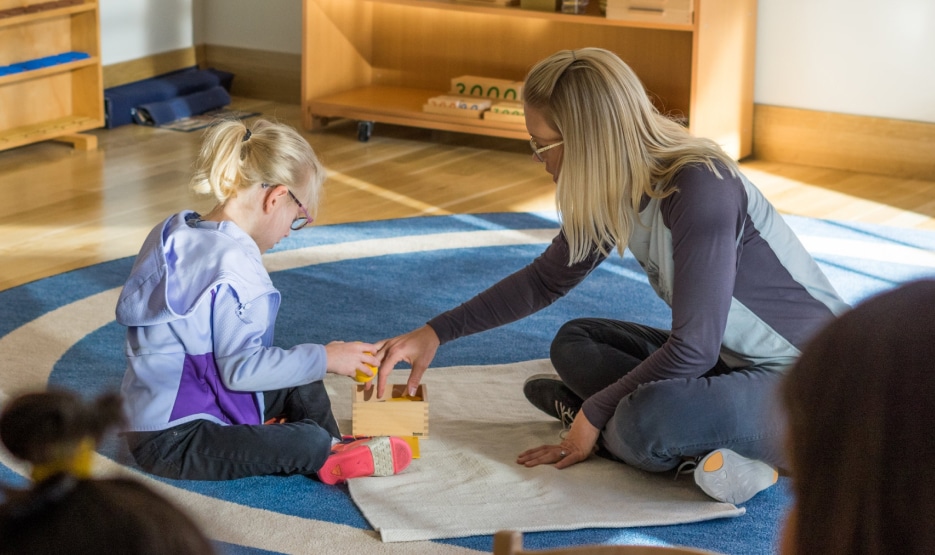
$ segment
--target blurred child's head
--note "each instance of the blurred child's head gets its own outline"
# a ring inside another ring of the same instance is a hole
[[[93,479],[90,475],[90,462],[96,445],[107,430],[124,422],[120,398],[115,395],[104,395],[88,403],[73,393],[61,390],[20,395],[7,402],[0,414],[0,439],[11,454],[32,466],[33,485],[25,490],[4,488],[0,510],[0,555],[51,554],[113,555],[124,554],[155,555],[209,555],[215,553],[213,547],[190,518],[165,499],[141,483],[130,479]]]
[[[931,462],[935,457],[935,435],[931,432],[935,417],[935,279],[909,283],[867,299],[828,325],[812,339],[786,377],[784,395],[789,417],[789,443],[795,506],[785,530],[784,554],[935,553],[935,531],[929,519],[935,512],[935,488],[931,487]]]
[[[91,402],[86,402],[74,393],[62,390],[23,394],[10,400],[0,414],[0,440],[12,455],[32,466],[33,479],[38,481],[60,472],[68,472],[82,478],[90,474],[90,455],[106,431],[123,424],[124,419],[120,397],[113,394],[106,394]]]

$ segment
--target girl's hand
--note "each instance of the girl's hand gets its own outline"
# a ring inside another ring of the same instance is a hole
[[[518,456],[517,463],[530,468],[542,464],[554,464],[555,468],[562,469],[587,459],[595,449],[600,430],[593,426],[584,415],[583,411],[579,411],[569,431],[560,444],[556,445],[544,445],[525,451]]]
[[[327,359],[326,366],[326,371],[330,373],[352,377],[356,375],[357,369],[366,374],[372,374],[372,370],[368,365],[376,367],[380,365],[381,359],[371,353],[377,352],[376,345],[360,342],[353,342],[335,341],[325,345]]]

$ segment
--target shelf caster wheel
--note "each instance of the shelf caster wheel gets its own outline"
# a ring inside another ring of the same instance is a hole
[[[374,121],[358,121],[358,140],[361,142],[367,142],[370,138],[372,134],[374,126]]]

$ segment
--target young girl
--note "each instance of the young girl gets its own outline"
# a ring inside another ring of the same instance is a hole
[[[249,130],[241,121],[226,121],[208,129],[191,184],[195,192],[213,194],[219,203],[205,216],[186,210],[160,223],[147,237],[116,305],[117,322],[128,327],[126,345],[128,365],[122,387],[129,416],[128,446],[139,465],[153,474],[177,479],[220,480],[260,475],[316,475],[331,485],[354,477],[395,474],[408,466],[412,451],[402,439],[386,437],[343,443],[322,380],[326,372],[350,376],[379,362],[374,344],[336,341],[326,345],[302,344],[286,350],[271,345],[280,297],[261,261],[261,255],[283,238],[312,222],[325,172],[307,141],[290,127],[259,120]]]
[[[128,553],[143,555],[214,555],[214,548],[197,526],[182,510],[138,481],[125,478],[94,479],[91,474],[92,453],[105,433],[123,422],[120,396],[108,393],[88,403],[69,391],[49,391],[22,394],[7,402],[0,417],[0,440],[15,457],[31,465],[32,486],[23,490],[5,490],[6,500],[0,507],[0,555],[20,555],[46,553],[78,553],[89,555]]]

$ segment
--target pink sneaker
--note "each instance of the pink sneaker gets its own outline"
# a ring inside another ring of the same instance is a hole
[[[344,482],[352,478],[371,476],[387,476],[397,474],[409,466],[412,458],[411,448],[405,441],[397,437],[375,437],[354,440],[344,443],[338,443],[332,449],[332,453],[318,472],[319,479],[324,483],[332,485]]]

